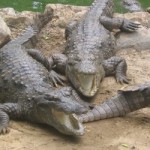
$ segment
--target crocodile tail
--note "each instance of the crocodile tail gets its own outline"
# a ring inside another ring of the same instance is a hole
[[[53,9],[49,7],[47,7],[44,12],[45,13],[36,13],[36,14],[33,18],[33,19],[30,24],[26,29],[24,33],[23,33],[18,37],[15,39],[10,41],[8,44],[16,44],[16,43],[20,45],[26,44],[28,41],[32,41],[31,42],[33,46],[36,42],[34,41],[36,41],[35,36],[38,32],[40,32],[43,27],[52,19],[53,13]]]
[[[8,44],[10,45],[15,44],[22,45],[27,42],[34,37],[37,33],[37,31],[35,31],[30,25],[27,29],[26,27],[25,33],[24,31],[23,34],[22,34],[15,39],[10,41],[10,42],[6,45],[8,46]]]
[[[31,24],[32,27],[35,31],[40,32],[43,27],[52,19],[53,15],[53,9],[50,7],[46,7],[45,11],[43,12],[45,13],[39,13],[37,12],[35,16],[34,15],[33,20]]]
[[[128,113],[144,108],[150,105],[150,83],[148,83],[140,86],[135,89],[131,90],[123,91],[118,91],[118,95],[113,97],[112,98],[107,100],[101,104],[96,106],[91,110],[85,114],[83,114],[79,116],[79,120],[82,122],[89,122],[99,120],[116,117],[123,116]]]

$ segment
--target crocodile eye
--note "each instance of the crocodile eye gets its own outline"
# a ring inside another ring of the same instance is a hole
[[[47,96],[46,94],[44,98],[49,101],[60,101],[59,97],[53,94],[48,94]]]
[[[123,5],[129,6],[132,5],[126,2],[123,2]]]

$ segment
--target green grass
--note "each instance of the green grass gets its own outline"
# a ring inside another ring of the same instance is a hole
[[[51,3],[59,3],[66,4],[81,5],[87,6],[90,5],[92,2],[92,0],[1,0],[0,3],[0,8],[5,7],[12,7],[16,10],[20,11],[25,10],[39,11],[43,11],[43,8],[44,10],[46,4]],[[32,7],[32,2],[35,1],[40,2],[42,3],[42,7],[35,10]]]
[[[91,4],[93,0],[1,0],[0,3],[0,8],[5,7],[12,7],[16,10],[21,11],[26,10],[39,11],[43,11],[45,7],[46,4],[51,3],[55,3],[70,4],[76,5],[87,6]],[[33,9],[32,6],[32,2],[34,1],[41,2],[42,4],[42,6],[37,9]],[[150,7],[150,0],[139,0],[144,8],[148,7],[149,5]],[[121,12],[124,11],[123,9],[119,7],[119,4],[120,0],[115,0],[116,3],[118,7],[117,6],[117,11]]]

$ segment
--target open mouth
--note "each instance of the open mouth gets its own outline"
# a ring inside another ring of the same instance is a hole
[[[63,133],[65,134],[72,135],[83,135],[84,133],[84,128],[82,124],[79,120],[76,114],[72,113],[73,114],[67,114],[61,111],[55,110],[57,109],[52,109],[52,113],[54,118],[59,126],[58,130]]]
[[[79,89],[82,93],[83,95],[87,96],[91,96],[95,95],[96,91],[97,93],[98,88],[97,83],[97,79],[96,75],[91,74],[93,75],[83,74],[79,74],[77,78],[79,82],[80,86]]]

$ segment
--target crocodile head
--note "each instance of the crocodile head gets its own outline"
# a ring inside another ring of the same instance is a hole
[[[97,59],[89,59],[91,60],[86,59],[88,57],[84,57],[86,58],[84,59],[75,60],[72,58],[69,60],[68,58],[68,64],[66,66],[66,74],[69,79],[73,85],[76,89],[77,90],[83,95],[89,97],[91,97],[95,95],[99,88],[100,83],[104,76],[104,70],[102,64],[99,64],[101,63],[94,61]]]
[[[55,90],[52,92],[45,94],[42,96],[36,98],[36,106],[34,116],[38,122],[50,125],[52,126],[62,133],[68,135],[75,135],[75,136],[84,134],[84,128],[82,124],[79,120],[77,116],[77,115],[85,113],[88,111],[88,108],[82,104],[81,105],[78,101],[78,96],[72,88],[68,87],[63,87],[63,88]]]
[[[122,3],[123,7],[131,12],[137,12],[142,11],[142,10],[141,6],[139,2],[135,0],[123,0]]]

